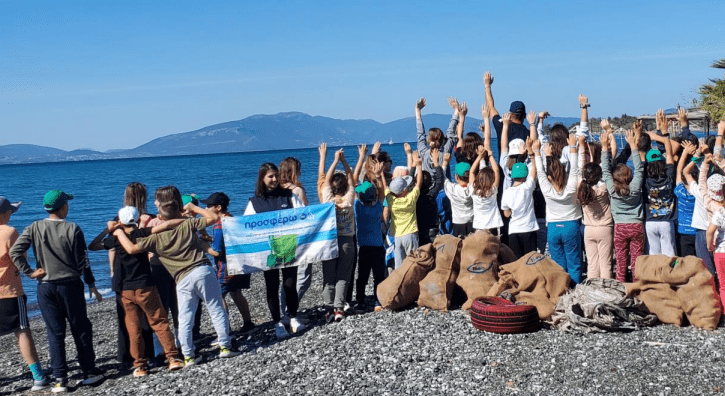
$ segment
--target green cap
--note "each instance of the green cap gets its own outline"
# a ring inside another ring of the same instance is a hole
[[[471,165],[465,162],[460,162],[462,163],[457,163],[455,167],[455,172],[458,176],[462,178],[465,177],[465,172],[466,172],[470,171],[471,167]]]
[[[369,202],[373,201],[376,197],[376,190],[374,185],[370,181],[365,181],[356,187],[355,190],[358,195],[360,200],[364,202]]]
[[[661,152],[657,149],[651,149],[647,152],[646,157],[646,162],[653,162],[657,161],[662,160],[662,156]]]
[[[73,195],[66,193],[61,190],[51,190],[45,194],[43,201],[43,206],[46,211],[54,211],[59,209],[69,201],[75,197]]]
[[[185,194],[181,196],[182,200],[182,206],[186,206],[190,202],[198,206],[199,202],[196,195],[194,194]]]
[[[513,165],[511,173],[511,178],[514,179],[520,178],[524,178],[528,176],[528,168],[526,164],[521,162],[518,162]]]

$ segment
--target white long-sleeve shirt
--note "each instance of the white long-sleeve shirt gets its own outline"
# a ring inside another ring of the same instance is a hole
[[[577,220],[582,217],[581,207],[578,203],[576,195],[577,190],[578,168],[578,155],[575,153],[570,153],[570,162],[571,168],[569,172],[567,183],[561,192],[556,191],[549,181],[543,166],[542,156],[538,156],[534,159],[537,169],[537,178],[546,202],[546,217],[547,223]]]

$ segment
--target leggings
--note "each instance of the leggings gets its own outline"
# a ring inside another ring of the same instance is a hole
[[[720,253],[716,252],[714,255],[715,268],[719,279],[723,280],[725,276],[725,253]],[[725,282],[721,281],[720,283],[719,290],[721,301],[724,308],[725,306]]]
[[[648,255],[655,255],[662,254],[672,257],[676,255],[675,246],[675,230],[674,223],[669,221],[656,221],[652,220],[645,223],[647,239],[649,246]]]
[[[281,320],[279,297],[279,278],[280,269],[272,269],[264,271],[264,276],[266,291],[267,302],[272,318],[275,323]],[[297,281],[297,266],[287,267],[281,269],[283,281],[283,287],[285,294],[287,312],[290,317],[296,317],[299,303],[296,287]]]
[[[602,278],[606,279],[611,278],[611,274],[613,246],[613,226],[586,226],[584,233],[584,241],[586,254],[588,262],[587,273],[587,278]]]
[[[636,281],[635,272],[635,264],[638,257],[644,253],[644,228],[642,223],[628,223],[626,224],[615,224],[614,235],[614,242],[616,257],[616,279],[621,282],[625,282],[625,278],[627,269],[627,258],[629,255],[632,277],[632,282]]]
[[[356,292],[358,305],[364,303],[365,299],[365,290],[371,271],[373,276],[375,301],[378,302],[377,297],[377,287],[385,278],[386,274],[385,263],[385,249],[381,246],[360,246],[359,251],[358,276],[356,286]]]

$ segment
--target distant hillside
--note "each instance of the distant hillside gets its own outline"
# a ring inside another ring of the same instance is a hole
[[[273,115],[254,115],[241,120],[222,123],[192,131],[173,134],[155,139],[136,148],[123,150],[115,149],[104,152],[82,149],[68,151],[42,146],[23,144],[0,146],[0,164],[29,163],[94,160],[119,158],[169,156],[288,149],[314,147],[323,141],[336,145],[353,145],[378,141],[388,142],[391,138],[396,143],[407,141],[414,142],[416,137],[416,128],[414,116],[392,121],[384,124],[373,120],[342,120],[296,112],[287,112]],[[451,114],[423,114],[424,128],[438,127],[445,132],[451,119]],[[477,131],[482,120],[474,118],[466,118],[465,132]],[[547,123],[561,122],[568,127],[574,122],[578,122],[578,118],[548,118]]]

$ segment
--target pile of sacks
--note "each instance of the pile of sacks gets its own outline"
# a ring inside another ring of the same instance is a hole
[[[635,271],[636,282],[626,284],[627,296],[635,297],[644,303],[647,308],[658,317],[661,322],[681,326],[688,322],[697,327],[713,331],[718,325],[722,314],[722,307],[720,297],[715,288],[714,279],[710,272],[706,269],[702,260],[694,256],[688,256],[683,258],[661,255],[639,256],[636,262]]]
[[[466,299],[461,308],[468,310],[476,299],[488,296],[502,296],[510,300],[535,306],[541,320],[551,316],[559,297],[567,291],[570,280],[569,275],[553,261],[537,253],[530,253],[517,260],[513,252],[495,236],[487,231],[478,231],[464,240],[448,235],[438,236],[432,244],[425,245],[406,258],[401,267],[397,269],[383,282],[378,286],[377,295],[382,307],[393,310],[400,310],[416,302],[419,306],[444,311],[450,307],[456,291],[461,290]]]

